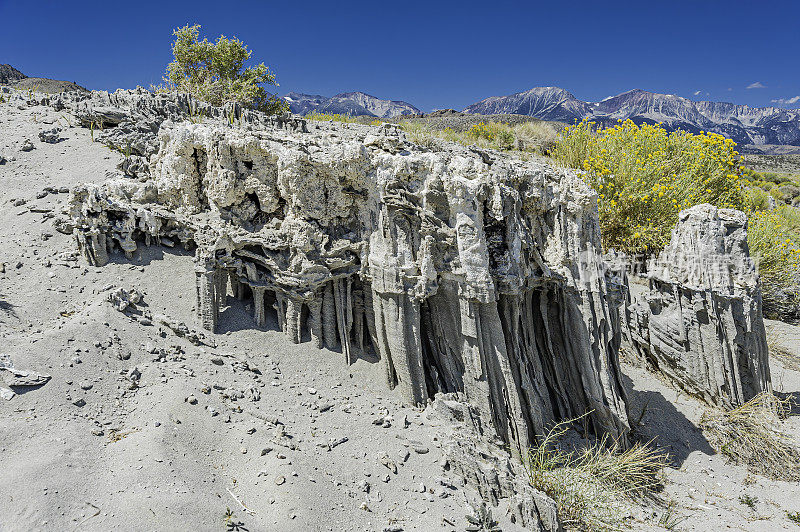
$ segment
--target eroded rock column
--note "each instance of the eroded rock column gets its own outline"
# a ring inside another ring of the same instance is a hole
[[[653,367],[686,392],[710,404],[731,407],[739,406],[759,393],[772,390],[765,331],[762,314],[760,285],[755,265],[749,255],[747,240],[747,219],[743,212],[727,209],[719,209],[705,203],[681,212],[670,243],[648,266],[649,291],[633,302],[628,325],[634,349]]]
[[[301,342],[301,315],[303,304],[302,300],[296,297],[291,296],[287,298],[286,305],[286,326],[285,331],[292,342],[296,344]]]
[[[196,305],[198,320],[202,327],[207,330],[213,332],[216,330],[218,318],[218,297],[216,293],[218,284],[216,279],[217,271],[216,262],[212,256],[197,256],[195,272],[196,274],[196,286],[197,296]]]

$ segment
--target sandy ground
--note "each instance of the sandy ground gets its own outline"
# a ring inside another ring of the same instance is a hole
[[[195,345],[163,326],[143,324],[114,309],[106,300],[113,287],[136,288],[144,293],[144,309],[192,325],[195,274],[190,253],[158,247],[145,248],[130,261],[118,255],[105,268],[88,267],[76,257],[73,239],[54,230],[52,221],[67,202],[66,189],[84,181],[100,182],[113,173],[121,155],[91,141],[89,130],[67,127],[60,114],[37,107],[24,109],[0,104],[0,154],[9,160],[0,166],[0,333],[0,353],[9,354],[16,367],[52,375],[47,385],[17,390],[12,400],[0,400],[0,531],[33,530],[225,530],[228,507],[246,530],[465,530],[467,508],[464,490],[444,476],[440,434],[448,428],[434,426],[421,409],[405,405],[384,386],[382,363],[365,357],[347,368],[340,353],[289,343],[273,319],[263,331],[255,328],[247,302],[229,297],[221,318],[220,334],[209,335],[209,345]],[[668,469],[664,497],[675,501],[676,530],[776,530],[798,528],[787,519],[786,511],[800,511],[800,486],[754,476],[716,454],[696,426],[704,408],[640,368],[624,365],[634,419],[645,409],[640,431],[672,453],[676,467]],[[789,354],[772,362],[774,390],[787,393],[800,391],[800,329],[770,322]],[[655,530],[663,509],[648,507],[630,524],[636,529]],[[63,140],[55,144],[40,142],[36,134],[61,119]],[[800,438],[800,418],[789,418],[785,429]],[[759,499],[753,511],[738,500],[744,493]],[[398,465],[396,474],[383,464],[386,455]],[[24,139],[31,139],[35,149],[21,152]],[[506,519],[500,519],[504,531],[517,529]]]

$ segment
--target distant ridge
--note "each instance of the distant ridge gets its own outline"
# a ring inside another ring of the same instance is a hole
[[[15,81],[25,78],[26,76],[21,72],[12,66],[8,64],[0,64],[0,83],[6,84]]]
[[[492,114],[521,114],[547,120],[556,120],[569,123],[586,119],[594,120],[604,125],[614,124],[619,120],[630,119],[637,123],[660,123],[670,130],[681,129],[692,132],[707,131],[724,135],[743,145],[762,145],[767,144],[800,146],[800,109],[790,110],[774,107],[759,108],[722,102],[694,101],[679,96],[655,93],[636,89],[596,102],[586,102],[579,100],[563,89],[556,87],[538,87],[526,91],[505,96],[487,98],[465,108],[465,112],[487,115]]]
[[[571,123],[585,119],[593,120],[604,126],[616,124],[618,120],[632,120],[637,123],[660,123],[669,130],[680,129],[695,133],[706,131],[721,134],[744,146],[763,146],[773,151],[779,146],[800,146],[800,109],[785,109],[777,107],[753,107],[724,102],[695,101],[679,96],[635,89],[595,102],[582,101],[561,87],[537,87],[510,95],[489,97],[466,107],[463,112],[482,115],[524,115],[544,120]],[[332,97],[294,92],[283,95],[293,113],[305,115],[313,111],[323,113],[373,117],[387,119],[424,115],[421,110],[406,101],[382,99],[359,91],[336,94]],[[23,89],[35,89],[41,92],[88,91],[74,82],[29,77],[9,64],[0,64],[0,84]]]
[[[68,91],[87,91],[87,89],[73,82],[49,79],[50,78],[29,77],[24,74],[9,64],[0,64],[0,84],[8,85],[20,89],[34,89],[40,92],[53,93]]]
[[[352,116],[374,116],[378,118],[394,118],[400,116],[422,114],[420,110],[407,102],[381,99],[362,92],[355,92],[341,93],[329,98],[324,96],[290,92],[283,97],[289,103],[291,112],[304,115],[313,111],[331,114],[344,114]]]

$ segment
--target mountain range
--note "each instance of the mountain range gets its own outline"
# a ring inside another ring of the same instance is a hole
[[[343,93],[330,97],[290,92],[283,97],[289,103],[291,112],[304,115],[312,111],[330,114],[343,114],[353,116],[374,116],[378,118],[394,118],[400,116],[421,114],[421,110],[406,102],[380,99],[362,92],[353,92]]]
[[[564,89],[557,87],[537,87],[526,91],[503,96],[490,97],[466,107],[462,112],[482,115],[511,114],[525,115],[545,120],[569,123],[586,119],[595,121],[602,125],[614,125],[617,121],[630,119],[637,123],[660,123],[669,130],[681,129],[694,133],[705,131],[721,134],[732,139],[741,145],[771,145],[800,146],[800,109],[785,109],[777,107],[753,107],[723,102],[695,101],[680,96],[657,93],[636,89],[596,102],[581,101]],[[337,94],[331,97],[291,92],[282,97],[288,102],[292,112],[303,115],[313,111],[323,113],[373,117],[387,119],[424,114],[410,102],[381,99],[363,92],[349,92]],[[28,77],[10,65],[0,63],[0,84],[6,84],[25,89],[29,88],[46,92],[57,92],[67,90],[87,90],[71,82]]]
[[[705,131],[722,134],[742,145],[789,145],[800,146],[800,109],[790,110],[777,107],[761,108],[722,102],[694,101],[680,96],[655,93],[637,89],[625,92],[598,102],[581,101],[564,89],[556,87],[537,87],[526,91],[504,96],[486,98],[465,108],[463,112],[482,115],[511,114],[527,115],[544,120],[571,123],[585,119],[593,120],[602,125],[614,125],[617,121],[630,119],[637,123],[660,123],[668,130],[682,129],[694,133]],[[385,100],[360,92],[343,93],[330,97],[292,92],[283,97],[289,102],[292,113],[305,114],[312,111],[384,118],[390,118],[422,114],[420,110],[407,102]]]
[[[800,145],[800,109],[791,110],[775,107],[758,108],[722,102],[694,101],[679,96],[655,93],[636,89],[596,102],[581,101],[565,90],[557,87],[538,87],[522,92],[505,96],[487,98],[464,109],[467,113],[485,114],[523,114],[546,120],[552,120],[570,123],[588,118],[606,126],[628,118],[637,123],[660,123],[669,130],[681,129],[691,132],[708,131],[725,135],[740,144],[755,144]]]

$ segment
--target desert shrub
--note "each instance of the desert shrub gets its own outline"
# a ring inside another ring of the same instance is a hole
[[[346,123],[358,123],[359,121],[356,117],[348,116],[350,115],[335,113],[337,114],[321,113],[314,111],[307,114],[303,117],[309,120],[320,121],[332,121]]]
[[[514,148],[516,144],[516,138],[512,131],[512,128],[507,124],[499,122],[481,122],[470,127],[466,132],[466,137],[475,141],[485,140],[489,146],[501,150],[510,150]]]
[[[404,130],[409,141],[420,146],[429,147],[433,144],[433,139],[437,137],[436,132],[423,123],[418,121],[402,121],[400,125],[403,130]]]
[[[347,123],[354,123],[377,126],[386,123],[382,120],[373,116],[352,115],[336,113],[334,114],[315,111],[312,111],[304,116],[304,119],[318,121],[329,121]]]
[[[763,307],[765,315],[776,318],[796,318],[800,307],[800,210],[786,205],[782,205],[772,210],[755,210],[749,214],[748,227],[748,242],[751,253],[757,264],[762,286]]]
[[[558,136],[559,126],[551,122],[539,121],[530,121],[515,125],[511,125],[501,122],[492,121],[488,122],[480,122],[463,131],[457,131],[449,127],[441,129],[435,129],[424,123],[416,120],[405,120],[400,124],[411,141],[419,145],[428,146],[437,138],[466,145],[476,145],[481,148],[492,149],[503,151],[514,151],[544,154],[554,145]]]
[[[410,141],[421,146],[429,147],[433,145],[435,139],[440,139],[465,145],[475,144],[475,138],[469,136],[464,132],[456,131],[450,127],[440,129],[436,129],[421,121],[415,121],[405,120],[400,122],[400,126],[405,132]],[[484,139],[483,144],[487,144]]]
[[[760,188],[753,187],[746,191],[745,206],[747,211],[762,211],[770,208],[770,200],[769,202],[770,195],[765,191]]]
[[[780,399],[770,392],[760,394],[743,405],[729,411],[706,411],[701,418],[700,426],[706,432],[712,445],[734,463],[745,465],[752,472],[775,480],[796,481],[800,480],[800,451],[790,437],[780,430],[780,424],[789,414],[791,408],[790,399]]]
[[[668,456],[647,445],[636,444],[625,451],[618,443],[607,438],[589,443],[583,450],[576,452],[564,452],[559,446],[559,440],[569,429],[570,420],[556,425],[530,450],[525,465],[531,485],[555,500],[562,524],[568,529],[599,530],[616,530],[622,525],[628,513],[627,504],[660,488],[663,483],[662,472],[668,461]]]
[[[529,121],[518,125],[514,126],[513,130],[520,148],[525,151],[531,151],[546,155],[556,145],[561,128],[552,122],[542,121]]]
[[[756,184],[760,182],[765,182],[772,183],[773,185],[786,183],[792,181],[791,177],[785,174],[781,174],[774,172],[760,172],[748,167],[742,167],[741,171],[744,178]]]
[[[771,182],[775,184],[780,184],[792,181],[789,177],[783,174],[779,174],[774,172],[763,172],[759,174],[761,175],[761,180]]]
[[[757,262],[761,279],[765,314],[772,317],[796,318],[800,308],[800,211],[782,204],[799,189],[793,185],[776,186],[775,182],[784,182],[785,176],[772,173],[762,174],[740,166],[734,141],[712,133],[696,135],[680,131],[669,133],[662,127],[649,125],[638,126],[629,120],[614,127],[597,130],[592,122],[583,122],[566,128],[550,154],[565,165],[582,170],[584,180],[598,192],[598,205],[603,246],[634,254],[650,255],[661,250],[668,241],[680,211],[701,203],[708,203],[723,208],[734,208],[745,211],[749,215],[748,238],[751,254]],[[771,198],[776,200],[778,208],[770,210]]]
[[[644,124],[640,126],[629,120],[614,127],[596,130],[594,123],[585,121],[566,128],[550,154],[565,165],[584,170],[584,180],[599,193],[598,205],[604,246],[631,254],[650,253],[659,250],[667,243],[680,211],[698,204],[709,203],[719,207],[743,208],[745,200],[734,142],[714,133],[691,134],[680,130],[669,133],[662,127]]]
[[[785,203],[786,199],[785,199],[783,191],[778,187],[773,187],[769,190],[769,194],[776,200],[777,204],[781,204]]]
[[[172,90],[188,93],[213,105],[222,105],[228,102],[237,102],[245,106],[272,114],[284,112],[288,109],[288,103],[268,93],[263,85],[278,86],[275,76],[264,63],[247,67],[243,66],[251,57],[252,53],[243,42],[235,37],[229,39],[222,35],[213,43],[205,39],[199,40],[200,25],[186,26],[174,30],[175,42],[171,45],[174,59],[167,67],[164,83],[155,90]]]
[[[794,184],[785,184],[781,186],[780,185],[779,189],[783,195],[785,201],[791,201],[800,196],[800,187]]]

